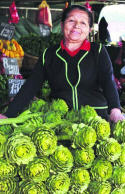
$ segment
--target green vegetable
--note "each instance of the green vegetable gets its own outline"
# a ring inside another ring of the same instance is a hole
[[[13,164],[12,164],[8,161],[3,158],[1,158],[0,161],[0,179],[11,177],[13,178],[14,177],[17,175],[17,166]]]
[[[45,157],[40,158],[36,157],[38,158],[33,158],[35,159],[31,161],[26,165],[24,165],[20,167],[20,176],[24,179],[33,180],[35,182],[47,181],[45,180],[49,177],[50,169],[50,165],[51,167],[49,159]]]
[[[73,154],[75,166],[79,166],[83,167],[82,166],[86,168],[86,169],[91,167],[93,161],[95,157],[94,150],[91,148],[83,148],[81,149],[75,149],[73,150]]]
[[[67,194],[67,193],[69,189],[70,183],[70,179],[68,175],[69,174],[67,174],[63,172],[59,172],[59,173],[52,175],[48,178],[47,183],[47,187],[49,191],[49,193],[54,194]]]
[[[60,171],[65,172],[70,172],[73,166],[73,157],[70,151],[67,147],[65,147],[62,145],[59,146],[58,145],[54,153],[52,153],[54,154],[50,156],[50,160],[52,164],[52,170],[56,172]]]
[[[96,158],[93,162],[92,166],[90,170],[92,179],[98,181],[106,181],[112,177],[112,173],[113,169],[111,162],[106,160],[102,158]]]
[[[43,120],[41,116],[36,116],[38,117],[32,117],[24,122],[18,125],[16,123],[16,127],[14,128],[14,132],[18,132],[19,133],[20,132],[26,135],[32,136],[31,135],[36,129],[37,128],[42,126],[43,124]]]
[[[52,101],[50,108],[51,110],[58,113],[62,116],[64,116],[68,111],[68,106],[66,102],[62,99],[57,99],[56,101],[56,99]]]
[[[73,143],[72,147],[75,148],[91,147],[93,147],[94,146],[97,139],[96,131],[90,126],[88,126],[84,124],[78,124],[76,128],[73,135]]]
[[[73,135],[72,123],[65,120],[63,120],[63,121],[56,125],[54,129],[58,139],[58,141],[63,140],[71,140]]]
[[[10,177],[12,178],[8,178],[0,179],[0,193],[3,194],[16,194],[18,191],[18,183],[17,182],[14,178]]]
[[[43,119],[45,123],[56,123],[61,121],[61,116],[58,112],[50,111],[49,109],[49,111],[45,113]]]
[[[20,182],[19,187],[19,194],[48,194],[48,191],[46,189],[46,185],[42,182],[37,183],[31,180],[24,180]]]
[[[1,130],[4,134],[9,135],[13,132],[13,129],[11,125],[1,125],[0,128],[0,132]]]
[[[121,153],[121,146],[116,139],[112,138],[109,138],[105,140],[100,142],[101,143],[97,145],[97,151],[98,155],[99,155],[112,162],[116,160],[120,157]]]
[[[8,139],[8,140],[5,147],[5,155],[8,160],[12,163],[14,163],[20,166],[22,164],[28,164],[28,162],[33,160],[33,159],[36,155],[36,148],[34,144],[31,140],[31,138],[27,136],[22,134],[22,133],[18,134],[14,134],[9,138]]]
[[[31,137],[34,143],[37,148],[38,154],[41,156],[45,155],[48,156],[54,153],[56,149],[57,145],[57,136],[56,136],[54,131],[49,128],[48,126],[44,125],[43,126],[37,129],[33,132]]]
[[[97,116],[98,116],[94,108],[88,105],[84,106],[81,106],[80,113],[80,118],[82,123],[89,124],[90,120],[96,117]]]
[[[115,166],[113,170],[112,181],[112,183],[116,185],[120,185],[125,184],[125,167],[123,166]]]
[[[88,190],[90,194],[110,194],[111,193],[111,189],[112,189],[111,185],[108,181],[102,182],[95,181],[91,181],[89,185]]]
[[[80,120],[79,111],[75,111],[74,109],[70,110],[69,110],[65,116],[65,119],[73,123],[80,123]]]
[[[3,157],[4,155],[5,149],[5,145],[7,141],[8,137],[4,132],[0,130],[0,157]]]
[[[90,182],[90,175],[88,170],[84,169],[84,167],[80,167],[78,168],[74,168],[72,171],[70,176],[71,180],[71,190],[74,190],[72,191],[76,190],[82,193],[84,191],[87,189]]]
[[[102,140],[107,139],[110,135],[110,133],[111,131],[109,122],[108,122],[100,117],[99,116],[95,116],[97,117],[91,119],[89,123],[89,125],[95,129],[96,131],[97,136],[97,140],[101,141]]]
[[[125,120],[121,121],[119,121],[114,125],[113,130],[113,135],[116,140],[118,140],[119,143],[124,143],[125,141]]]
[[[115,161],[115,164],[118,165],[125,166],[125,143],[122,143],[121,146],[121,154],[119,158]]]
[[[43,113],[47,111],[48,110],[48,106],[49,106],[47,102],[45,100],[41,99],[36,99],[38,100],[35,100],[30,104],[29,109],[32,113],[42,112]]]
[[[17,118],[12,118],[0,119],[0,125],[12,124],[17,123],[22,123],[31,118],[40,116],[43,114],[39,112],[38,113],[34,113],[26,114],[24,117],[23,115],[21,116],[15,117]]]
[[[125,186],[123,185],[124,186],[117,187],[110,193],[112,194],[125,194]]]
[[[42,95],[41,93],[42,98],[46,101],[49,101],[49,97],[51,92],[51,89],[49,84],[47,80],[43,83],[41,90]]]

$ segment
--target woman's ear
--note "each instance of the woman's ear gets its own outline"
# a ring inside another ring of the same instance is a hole
[[[92,28],[90,28],[89,31],[90,34],[92,32]]]

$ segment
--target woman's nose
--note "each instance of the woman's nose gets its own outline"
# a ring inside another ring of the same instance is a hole
[[[80,22],[76,21],[78,22],[75,22],[75,27],[78,28],[80,27]]]

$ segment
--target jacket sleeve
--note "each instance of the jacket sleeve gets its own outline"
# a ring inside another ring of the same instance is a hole
[[[43,58],[42,54],[38,61],[36,65],[29,78],[27,78],[27,79],[17,94],[14,98],[14,99],[9,105],[7,110],[5,114],[8,117],[15,117],[20,113],[26,108],[37,93],[40,89],[41,86],[42,88],[42,85],[45,79],[45,70],[43,65],[42,64],[42,56]]]
[[[99,55],[98,64],[98,71],[99,79],[99,83],[101,83],[101,88],[102,86],[103,91],[108,103],[109,110],[111,110],[113,108],[120,108],[120,103],[118,91],[116,85],[114,78],[114,75],[112,63],[110,59],[109,55],[105,47],[103,46]]]

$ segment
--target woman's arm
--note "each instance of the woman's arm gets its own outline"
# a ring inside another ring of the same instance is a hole
[[[104,46],[100,52],[98,64],[99,70],[99,80],[101,84],[104,94],[105,98],[106,97],[108,104],[110,115],[110,120],[114,121],[112,122],[118,122],[116,121],[121,120],[125,119],[125,118],[122,114],[120,108],[120,101],[118,92],[114,78],[114,74],[112,64],[109,56],[107,51]]]

